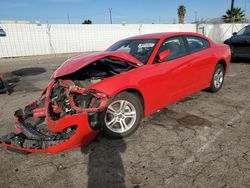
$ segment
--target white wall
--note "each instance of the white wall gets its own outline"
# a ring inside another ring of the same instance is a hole
[[[204,34],[209,37],[213,39],[214,41],[218,42],[222,42],[231,37],[233,32],[237,32],[238,31],[245,26],[249,24],[245,24],[243,23],[241,24],[201,24],[197,27],[199,28],[199,33],[202,33],[203,27],[204,29]]]
[[[39,26],[35,24],[0,24],[0,25],[5,31],[7,35],[6,37],[0,37],[0,57],[10,57],[25,56],[64,53],[90,51],[99,51],[104,50],[112,44],[117,41],[124,38],[136,35],[159,32],[184,31],[196,32],[196,24],[128,24],[124,25],[116,24],[111,25],[109,24],[78,25],[72,24],[54,24],[48,25],[44,24]],[[229,37],[233,31],[236,31],[244,26],[242,24],[238,25],[234,24],[233,30],[229,28],[233,25],[228,24],[212,25],[203,24],[199,26],[200,33],[203,29],[206,35],[220,42]]]
[[[0,26],[6,31],[7,37],[0,37],[0,57],[13,57],[22,56],[39,55],[59,53],[64,53],[88,51],[97,51],[104,50],[115,42],[121,39],[132,36],[141,34],[158,32],[179,31],[191,31],[195,32],[195,25],[188,24],[184,25],[170,24],[166,25],[160,24],[149,24],[147,25],[131,24],[122,25],[118,24],[109,25],[109,24],[78,25],[70,24],[56,24],[48,25],[44,24],[39,26],[35,24],[0,24]]]

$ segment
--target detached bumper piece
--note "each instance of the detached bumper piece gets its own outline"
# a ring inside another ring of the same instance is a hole
[[[18,123],[18,128],[22,129],[21,130],[21,133],[15,134],[17,133],[11,133],[2,137],[1,137],[0,141],[8,145],[14,146],[17,147],[33,149],[47,149],[52,146],[55,146],[66,141],[72,137],[76,132],[77,131],[77,127],[75,126],[69,127],[65,130],[59,133],[55,134],[46,135],[41,132],[31,125],[31,124],[22,122],[24,123]]]
[[[9,88],[10,90],[8,82],[4,80],[2,75],[0,73],[0,93],[5,93],[10,94]]]
[[[93,140],[99,132],[98,125],[98,114],[105,109],[108,103],[108,99],[105,94],[93,90],[86,90],[77,86],[70,80],[59,80],[50,82],[47,88],[43,93],[39,100],[34,102],[27,106],[26,106],[24,110],[18,110],[14,113],[16,119],[15,126],[15,133],[8,134],[0,138],[0,143],[14,151],[29,152],[40,152],[55,153],[76,147],[84,146]]]

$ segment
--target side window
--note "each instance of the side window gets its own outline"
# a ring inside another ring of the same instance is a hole
[[[167,61],[172,60],[183,56],[188,54],[188,52],[186,48],[185,44],[182,38],[183,37],[173,37],[164,41],[161,46],[159,50],[155,59],[155,61],[156,63],[158,59],[158,55],[162,52],[166,50],[170,50],[170,55],[164,60]]]
[[[192,53],[200,51],[204,49],[206,49],[210,47],[209,42],[205,39],[199,37],[193,36],[186,36],[187,41],[189,46],[189,48],[191,52]]]

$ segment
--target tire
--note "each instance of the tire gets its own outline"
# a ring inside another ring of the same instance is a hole
[[[215,70],[213,74],[213,76],[210,83],[210,88],[209,86],[208,91],[212,92],[213,93],[218,92],[221,88],[224,82],[225,73],[225,69],[221,64],[217,64],[215,68]]]
[[[121,92],[110,100],[107,108],[103,113],[103,119],[104,117],[103,125],[103,129],[104,135],[110,138],[114,138],[114,139],[126,137],[130,135],[135,132],[138,128],[141,122],[143,115],[143,110],[142,105],[139,99],[135,94],[127,92]]]

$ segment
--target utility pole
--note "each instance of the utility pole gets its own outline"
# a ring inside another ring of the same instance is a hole
[[[245,8],[244,6],[245,13],[246,15],[247,7],[247,0],[245,0]]]
[[[109,14],[110,20],[110,24],[112,24],[112,8],[109,8]]]
[[[198,23],[199,25],[197,18],[197,11],[195,11],[195,19],[196,29],[196,33],[198,33]]]
[[[176,24],[176,19],[174,17],[173,22],[173,24]]]
[[[70,24],[70,19],[69,14],[67,14],[68,24]]]
[[[232,13],[232,12],[234,8],[234,0],[231,0],[231,15]]]
[[[234,0],[231,0],[231,10],[230,21],[233,22],[234,22],[233,14],[234,4]]]

